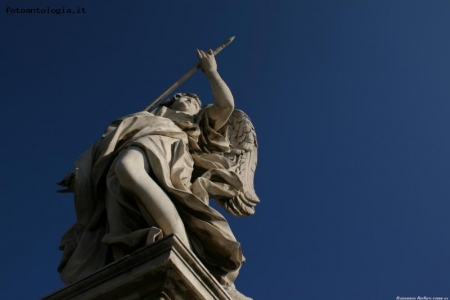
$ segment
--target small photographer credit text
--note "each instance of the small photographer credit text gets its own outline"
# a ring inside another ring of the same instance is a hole
[[[10,7],[6,7],[5,12],[9,14],[82,14],[86,13],[86,9],[84,7],[70,8],[62,7],[58,8],[42,7],[28,8]]]

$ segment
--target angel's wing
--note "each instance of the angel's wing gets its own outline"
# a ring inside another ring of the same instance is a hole
[[[227,201],[218,201],[220,205],[230,213],[236,216],[248,216],[254,214],[254,208],[260,201],[254,190],[254,175],[257,163],[257,142],[255,130],[248,116],[242,110],[234,110],[228,121],[228,129],[230,141],[231,152],[224,155],[237,164],[236,173],[243,183],[243,189],[239,195]]]

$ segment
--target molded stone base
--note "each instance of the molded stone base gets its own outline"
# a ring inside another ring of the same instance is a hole
[[[41,300],[122,300],[185,299],[224,299],[231,300],[236,297],[230,296],[201,263],[181,242],[176,236],[170,235],[160,240],[114,262],[87,277],[45,297]]]

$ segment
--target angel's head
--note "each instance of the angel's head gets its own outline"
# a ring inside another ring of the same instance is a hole
[[[179,111],[180,111],[193,115],[197,114],[200,110],[201,106],[201,102],[198,96],[192,93],[176,93],[170,100],[163,104],[162,105],[162,106],[166,106],[174,110]]]

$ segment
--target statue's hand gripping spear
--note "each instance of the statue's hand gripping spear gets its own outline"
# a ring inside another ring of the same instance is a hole
[[[198,63],[193,67],[185,74],[171,86],[157,98],[149,105],[143,110],[145,111],[150,111],[154,109],[160,102],[170,94],[197,71],[200,67],[200,63]],[[214,55],[216,55],[221,51],[233,41],[235,37],[234,36],[229,38],[217,48],[213,51]]]

